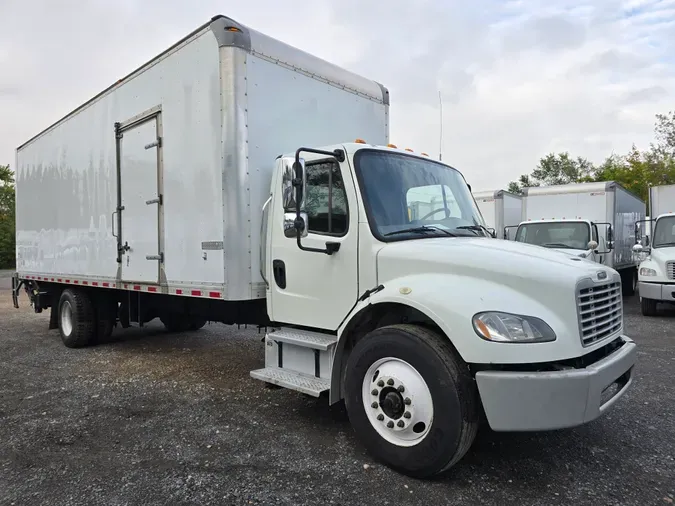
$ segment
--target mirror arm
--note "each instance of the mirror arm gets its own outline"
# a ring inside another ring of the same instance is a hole
[[[301,216],[301,202],[304,197],[302,166],[300,162],[300,153],[305,152],[329,156],[334,158],[339,162],[345,162],[345,151],[341,149],[336,149],[332,152],[310,148],[301,147],[296,150],[295,159],[293,166],[295,173],[295,177],[292,181],[292,185],[296,190],[296,218],[294,222],[294,227],[296,230],[297,244],[299,248],[304,251],[322,253],[331,255],[339,250],[340,243],[331,242],[326,244],[326,249],[306,247],[302,245],[301,238],[303,226],[307,226]]]

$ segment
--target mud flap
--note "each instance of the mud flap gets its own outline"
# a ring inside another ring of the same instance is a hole
[[[19,291],[24,282],[18,278],[18,273],[14,273],[11,279],[12,296],[12,300],[14,308],[19,309],[18,298]]]

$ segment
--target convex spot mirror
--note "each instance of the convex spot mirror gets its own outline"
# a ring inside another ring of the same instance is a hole
[[[598,244],[596,241],[592,240],[588,242],[587,248],[590,250],[595,250],[598,248]]]

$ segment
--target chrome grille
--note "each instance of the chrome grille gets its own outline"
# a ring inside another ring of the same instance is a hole
[[[675,262],[671,261],[666,263],[666,270],[667,278],[673,280],[675,280]]]
[[[579,286],[577,296],[577,301],[580,335],[584,346],[588,346],[613,334],[621,329],[623,317],[621,282],[617,280],[613,282],[600,284]]]

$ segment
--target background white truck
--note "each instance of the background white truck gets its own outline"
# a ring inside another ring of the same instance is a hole
[[[523,220],[516,233],[516,241],[552,248],[602,264],[617,270],[621,276],[624,296],[634,294],[637,284],[637,264],[632,251],[635,240],[635,224],[645,219],[646,207],[644,201],[615,182],[610,181],[524,188],[523,193]]]
[[[58,328],[65,345],[78,348],[108,337],[114,325],[141,325],[159,316],[169,330],[198,329],[207,321],[265,326],[264,366],[250,373],[254,378],[319,397],[326,392],[330,403],[344,401],[357,436],[376,458],[411,476],[428,476],[453,466],[472,445],[483,412],[492,429],[505,431],[554,429],[579,425],[602,415],[630,387],[636,346],[624,333],[619,277],[610,269],[533,246],[490,239],[463,175],[452,167],[420,155],[388,147],[388,93],[384,87],[219,16],[17,149],[17,272],[13,280],[15,306],[22,285],[36,311],[51,308],[50,328]],[[410,210],[431,203],[436,207],[413,219]]]
[[[649,187],[649,213],[650,219],[636,226],[636,240],[645,244],[635,244],[634,249],[640,262],[638,274],[638,291],[640,298],[642,314],[646,316],[655,316],[658,303],[675,303],[675,184]],[[647,233],[640,233],[644,228]]]
[[[474,192],[473,195],[475,200],[488,228],[494,230],[497,238],[509,240],[515,236],[515,230],[521,222],[522,214],[522,199],[520,195],[517,195],[504,190],[492,190],[486,191]]]

